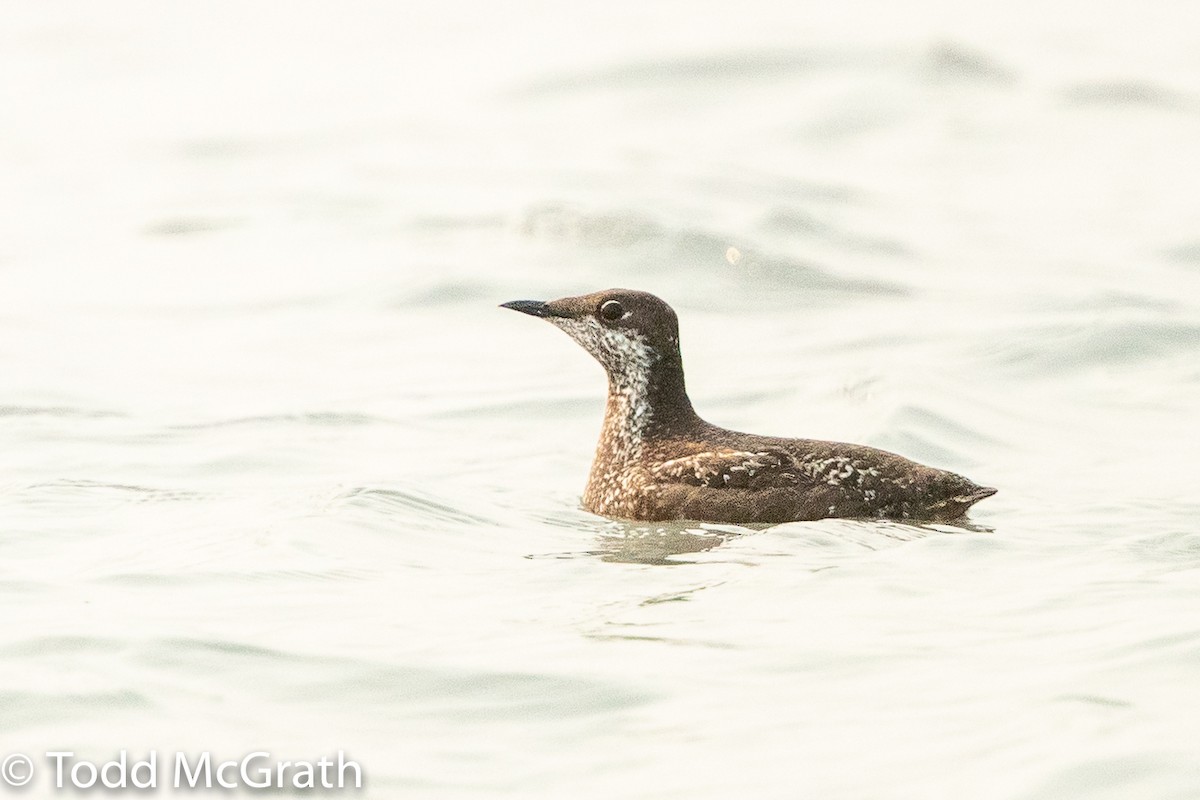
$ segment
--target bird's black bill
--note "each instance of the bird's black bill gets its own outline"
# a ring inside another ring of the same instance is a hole
[[[523,313],[539,317],[544,317],[553,316],[548,307],[547,303],[541,301],[520,300],[503,303],[500,307],[511,309]]]

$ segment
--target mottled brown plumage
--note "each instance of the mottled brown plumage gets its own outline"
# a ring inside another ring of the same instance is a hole
[[[610,380],[605,420],[582,504],[596,514],[631,520],[683,519],[735,523],[774,523],[832,517],[943,520],[960,518],[972,504],[997,492],[953,473],[918,464],[894,453],[856,444],[759,436],[722,429],[701,419],[694,411],[685,389],[676,314],[663,300],[644,292],[617,289],[547,302],[517,300],[503,306],[547,319],[568,333],[603,365]]]

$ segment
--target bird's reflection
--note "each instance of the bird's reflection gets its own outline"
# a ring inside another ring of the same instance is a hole
[[[692,563],[676,556],[706,552],[715,549],[731,539],[756,532],[757,528],[692,522],[632,523],[610,521],[596,528],[597,548],[579,551],[530,555],[529,558],[596,558],[607,562],[636,564],[677,565]]]
[[[964,517],[952,522],[924,523],[907,523],[885,520],[834,519],[769,525],[744,526],[691,521],[648,523],[609,521],[593,526],[598,547],[583,550],[553,553],[531,554],[528,558],[597,558],[603,562],[677,566],[698,563],[684,556],[712,551],[735,539],[769,530],[792,542],[802,539],[818,546],[832,539],[870,549],[876,549],[937,534],[992,533],[995,529],[971,521]]]
[[[597,553],[601,560],[620,563],[676,565],[688,562],[674,558],[682,555],[707,552],[719,547],[731,539],[756,532],[754,529],[737,526],[713,525],[702,525],[695,523],[641,525],[625,524],[616,529],[601,533],[598,538],[601,546]]]

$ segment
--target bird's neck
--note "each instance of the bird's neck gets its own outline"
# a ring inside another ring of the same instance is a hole
[[[686,436],[689,429],[700,423],[686,394],[681,365],[677,356],[669,361],[656,360],[646,369],[628,371],[622,374],[609,373],[609,386],[604,422],[584,498],[584,506],[596,513],[633,518],[637,516],[636,508],[628,504],[638,502],[629,488],[632,476],[638,475],[646,449],[655,442],[675,436]]]
[[[647,439],[666,437],[684,431],[698,420],[687,394],[681,360],[676,356],[672,358],[660,358],[644,368],[616,374],[610,372],[604,426],[601,437],[600,451],[606,451],[611,460],[621,462],[638,457]]]

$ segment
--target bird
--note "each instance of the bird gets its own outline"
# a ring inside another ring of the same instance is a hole
[[[521,300],[502,303],[501,307],[544,319],[562,330],[596,359],[607,372],[608,392],[602,429],[582,501],[583,508],[598,515],[625,521],[684,520],[730,524],[779,523],[835,518],[856,518],[948,522],[962,518],[973,504],[996,493],[996,488],[979,485],[956,473],[927,466],[891,452],[859,444],[755,435],[721,428],[700,418],[686,392],[677,314],[665,301],[646,291],[611,289],[548,301]]]

